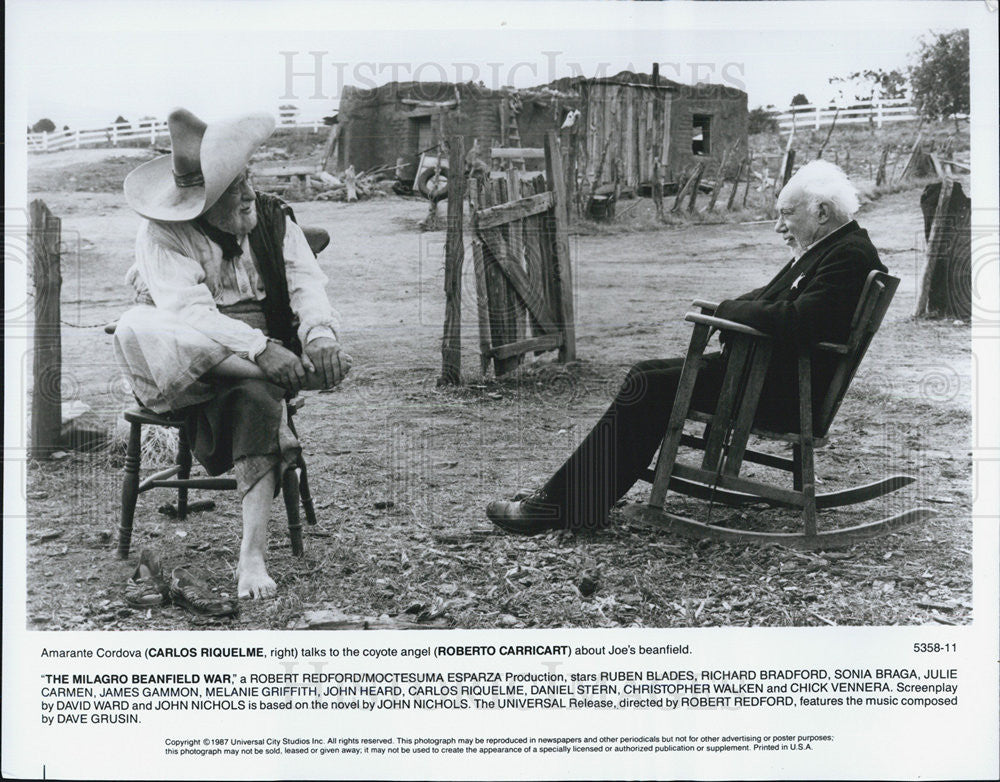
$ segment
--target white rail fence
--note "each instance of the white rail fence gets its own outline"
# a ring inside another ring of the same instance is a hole
[[[115,147],[124,142],[147,142],[151,146],[155,146],[160,138],[166,143],[168,139],[167,122],[162,120],[144,120],[134,123],[119,123],[96,129],[82,130],[67,130],[48,133],[27,133],[28,152],[50,152],[68,149],[77,149],[87,146],[106,146]],[[278,128],[309,128],[315,133],[326,127],[321,118],[305,121],[283,111],[279,113]]]
[[[916,109],[907,97],[902,99],[862,100],[852,102],[849,107],[809,105],[790,106],[788,110],[771,115],[777,120],[781,131],[790,131],[792,127],[817,129],[833,123],[835,116],[837,125],[858,124],[871,124],[880,129],[884,123],[919,120],[919,116]]]

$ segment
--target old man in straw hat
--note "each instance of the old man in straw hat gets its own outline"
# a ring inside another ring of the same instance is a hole
[[[247,166],[253,153],[274,129],[273,117],[258,114],[209,125],[181,108],[168,118],[173,154],[144,163],[130,173],[123,184],[128,204],[143,218],[136,241],[136,262],[127,275],[142,303],[124,314],[115,332],[115,353],[141,403],[156,412],[184,410],[193,453],[212,475],[233,469],[242,500],[243,533],[237,577],[239,597],[263,598],[274,595],[277,587],[265,568],[266,524],[282,471],[295,462],[300,447],[285,422],[283,398],[304,388],[330,388],[341,382],[352,362],[338,342],[338,321],[325,292],[326,279],[289,207],[275,197],[254,191]]]

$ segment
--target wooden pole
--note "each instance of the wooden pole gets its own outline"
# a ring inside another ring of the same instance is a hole
[[[60,251],[61,239],[61,220],[54,216],[42,200],[33,200],[29,207],[35,306],[34,307],[33,382],[30,455],[34,458],[46,458],[61,447],[61,320],[60,303],[61,281]]]
[[[879,165],[877,169],[875,182],[876,186],[884,185],[886,177],[886,169],[889,150],[889,146],[884,146],[881,153]]]
[[[654,158],[653,173],[652,196],[657,218],[662,220],[664,216],[663,193],[663,185],[662,166],[658,157]]]
[[[564,362],[575,361],[575,330],[572,275],[568,236],[568,208],[557,131],[546,132],[545,144],[546,179],[555,199],[553,210],[553,217],[555,240],[555,264],[559,277],[559,311],[558,320],[564,339],[559,351],[559,361]]]
[[[463,231],[463,208],[465,192],[464,151],[464,136],[454,135],[449,145],[450,155],[446,246],[445,251],[445,317],[442,344],[442,372],[437,385],[457,385],[461,383],[461,285],[464,256]]]
[[[576,123],[567,130],[567,141],[568,147],[566,181],[567,212],[569,220],[572,221],[573,215],[573,210],[569,208],[569,204],[576,204],[577,172],[577,124]]]
[[[695,170],[693,169],[686,169],[679,182],[683,182],[675,195],[675,199],[671,211],[675,212],[679,211],[682,200],[687,191],[688,186],[692,179]]]
[[[954,184],[952,180],[944,179],[941,183],[941,188],[927,245],[925,268],[915,314],[919,317],[927,315],[929,310],[928,305],[936,268],[946,251],[951,238],[949,234],[948,205],[951,197]]]
[[[784,187],[792,176],[792,171],[794,167],[796,152],[794,149],[789,149],[783,162],[782,177],[782,182],[781,187]]]
[[[936,176],[940,179],[943,180],[948,178],[937,155],[933,152],[929,152],[929,157],[935,171]]]
[[[481,183],[479,178],[474,177],[469,180],[469,195],[471,214],[472,247],[477,297],[477,316],[479,328],[480,360],[482,374],[486,374],[492,354],[492,341],[489,308],[488,287],[482,241],[478,234],[477,227],[477,213],[481,203],[480,190]]]
[[[705,163],[700,161],[693,177],[693,183],[690,189],[690,195],[688,205],[688,212],[694,212],[696,205],[696,201],[699,191],[700,182],[705,169]]]
[[[727,203],[727,211],[733,211],[735,200],[739,186],[740,180],[746,164],[746,160],[744,159],[740,161],[740,162]]]
[[[704,168],[704,162],[700,161],[694,166],[691,174],[687,178],[684,184],[676,195],[674,204],[672,208],[672,212],[678,212],[684,199],[693,188],[697,193],[697,185],[701,178]],[[693,200],[690,205],[693,206]]]
[[[742,207],[745,209],[751,182],[753,175],[752,166],[753,158],[752,151],[747,160],[746,166],[747,174],[747,179],[742,201]]]
[[[507,224],[509,259],[520,268],[524,269],[524,244],[523,221],[517,219]],[[515,341],[521,341],[527,337],[527,310],[522,300],[518,296],[513,296],[513,312],[515,328]],[[507,170],[507,202],[517,202],[521,196],[521,181],[518,169],[512,168]]]
[[[910,167],[917,152],[922,142],[922,130],[918,129],[916,139],[907,157],[900,174],[899,181],[908,176]]]
[[[654,62],[652,66],[652,84],[654,88],[653,101],[654,120],[652,197],[654,204],[657,218],[662,220],[664,216],[663,197],[663,166],[661,160],[663,147],[664,135],[667,131],[664,121],[664,110],[665,100],[661,90],[657,89],[660,81],[659,62]]]
[[[730,147],[725,150],[717,172],[716,179],[707,209],[708,213],[713,211],[724,180],[726,163],[730,154],[734,149],[734,147]]]
[[[824,151],[829,141],[836,124],[840,109],[837,107],[829,130],[816,155],[816,159],[821,159]]]

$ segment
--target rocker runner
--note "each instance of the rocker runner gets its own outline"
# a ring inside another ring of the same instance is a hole
[[[857,191],[840,168],[826,161],[814,161],[802,167],[783,188],[778,201],[779,215],[775,228],[797,255],[769,283],[744,295],[720,303],[715,316],[750,326],[775,337],[774,352],[760,397],[755,424],[776,432],[798,430],[797,346],[844,341],[867,275],[873,270],[886,271],[867,233],[852,218],[859,206]],[[684,359],[680,358],[641,361],[631,368],[614,401],[574,453],[540,490],[517,501],[494,501],[487,506],[487,516],[500,528],[516,533],[534,534],[553,529],[591,527],[605,523],[609,509],[645,473],[665,433]],[[725,368],[725,354],[711,354],[698,374],[691,405],[706,413],[715,409]],[[830,386],[836,357],[814,350],[812,358],[812,393],[815,410]]]

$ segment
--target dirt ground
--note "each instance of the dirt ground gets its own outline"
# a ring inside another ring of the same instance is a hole
[[[418,233],[427,203],[393,196],[359,203],[295,203],[300,223],[327,227],[334,240],[319,258],[344,324],[342,340],[356,362],[347,383],[332,393],[310,394],[299,418],[320,524],[306,529],[305,558],[291,557],[280,501],[272,521],[269,562],[280,592],[274,601],[244,602],[239,618],[217,622],[199,619],[175,607],[138,611],[125,606],[120,593],[142,547],[153,547],[167,566],[188,565],[205,571],[219,591],[233,591],[240,530],[238,502],[232,493],[212,493],[217,508],[179,522],[156,511],[169,497],[160,489],[140,497],[131,559],[124,563],[115,557],[121,470],[119,453],[72,453],[60,460],[28,464],[28,614],[30,627],[54,629],[284,628],[308,610],[327,608],[364,616],[437,617],[460,627],[716,626],[962,624],[971,621],[971,394],[975,377],[968,324],[913,319],[924,245],[917,187],[874,200],[859,215],[891,271],[903,279],[897,296],[816,463],[821,491],[870,481],[890,471],[917,475],[917,483],[884,499],[821,514],[821,525],[848,526],[922,504],[939,511],[934,519],[844,551],[805,555],[782,548],[692,542],[614,517],[601,531],[522,538],[495,532],[483,514],[486,502],[541,483],[564,459],[606,406],[633,361],[680,354],[690,333],[682,318],[693,298],[735,295],[762,284],[787,258],[770,225],[703,225],[572,237],[579,362],[561,367],[548,354],[501,383],[480,373],[471,262],[463,275],[463,366],[465,387],[438,389],[442,325],[444,233]],[[118,193],[78,182],[102,159],[92,154],[83,159],[46,156],[31,172],[34,191],[64,222],[63,340],[63,399],[85,401],[111,431],[130,398],[113,363],[111,340],[100,327],[129,306],[123,276],[131,263],[137,220]],[[753,523],[783,530],[791,520],[784,511],[714,509],[713,522],[749,514]],[[667,509],[704,519],[705,506],[670,494]],[[136,165],[132,157],[107,164],[115,171]],[[632,490],[627,501],[641,501],[648,486]],[[596,590],[584,597],[579,587],[585,578]]]

